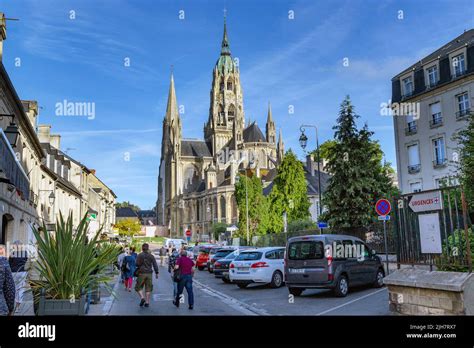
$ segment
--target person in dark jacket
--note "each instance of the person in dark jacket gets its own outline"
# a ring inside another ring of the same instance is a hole
[[[150,252],[148,243],[144,243],[142,246],[142,251],[137,257],[136,262],[136,266],[138,270],[138,274],[135,289],[140,297],[140,307],[144,306],[149,308],[151,293],[153,289],[153,269],[158,280],[159,269],[154,255]],[[143,289],[145,286],[145,297],[143,294]]]
[[[132,251],[130,251],[128,255],[123,259],[122,264],[122,265],[124,269],[125,287],[126,291],[131,292],[132,288],[133,281],[133,277],[136,269],[136,258],[132,255]]]
[[[178,287],[178,282],[176,282],[174,278],[175,268],[176,262],[179,257],[179,254],[175,248],[173,248],[171,254],[168,259],[168,272],[170,273],[173,283],[173,298],[175,298],[177,293]]]
[[[15,285],[13,277],[8,260],[5,256],[6,251],[4,246],[0,244],[0,315],[4,316],[13,314],[15,307],[15,293],[16,295]]]

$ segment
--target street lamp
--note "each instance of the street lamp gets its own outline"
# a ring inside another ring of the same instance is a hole
[[[3,117],[9,117],[11,118],[10,125],[6,128],[4,132],[7,139],[12,147],[16,147],[16,145],[19,135],[19,130],[17,125],[13,122],[13,118],[16,116],[12,114],[0,114],[0,119],[3,119]]]
[[[321,179],[320,168],[320,152],[319,148],[318,131],[317,127],[313,125],[301,125],[300,127],[301,135],[299,139],[300,144],[304,151],[306,147],[308,139],[304,132],[305,132],[306,128],[314,128],[315,130],[316,137],[317,155],[318,177],[319,205],[319,210],[318,221],[322,213]]]
[[[51,206],[53,206],[55,201],[55,197],[56,199],[54,192],[53,190],[49,196],[49,202]]]

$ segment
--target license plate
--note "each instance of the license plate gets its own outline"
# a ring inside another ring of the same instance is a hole
[[[289,269],[290,273],[298,274],[305,273],[305,269]]]
[[[247,272],[249,271],[249,267],[240,267],[236,269],[240,272]]]

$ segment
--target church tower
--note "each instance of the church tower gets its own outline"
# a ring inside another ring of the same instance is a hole
[[[272,112],[270,103],[269,102],[268,109],[267,119],[266,126],[266,141],[271,144],[275,145],[276,143],[276,131],[275,124],[272,117]]]
[[[236,150],[243,141],[243,133],[245,121],[243,107],[243,96],[240,79],[238,64],[232,59],[226,25],[226,19],[224,16],[224,32],[221,47],[221,51],[220,56],[213,70],[213,80],[210,95],[210,102],[209,117],[204,129],[205,139],[207,143],[211,144],[212,155],[215,157],[221,149],[227,146],[232,146],[231,150]],[[231,142],[232,138],[236,141]]]

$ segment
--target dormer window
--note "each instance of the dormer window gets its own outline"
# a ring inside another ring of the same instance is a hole
[[[403,84],[404,91],[404,95],[402,96],[406,97],[411,96],[413,93],[414,88],[413,87],[413,83],[412,78],[411,76],[402,80]]]
[[[436,65],[431,67],[427,69],[428,77],[428,83],[429,87],[434,87],[438,82],[438,70]]]
[[[458,77],[464,74],[464,73],[466,69],[464,54],[460,54],[452,58],[452,63],[453,67],[454,77]]]

